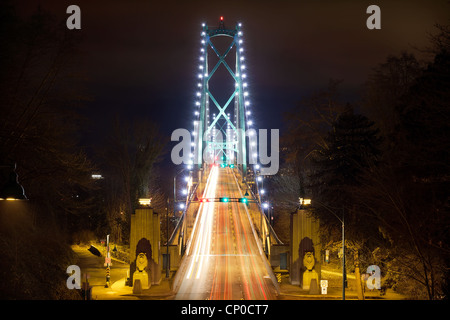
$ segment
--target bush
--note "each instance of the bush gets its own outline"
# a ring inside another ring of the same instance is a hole
[[[73,244],[82,245],[87,245],[92,244],[90,243],[96,240],[96,238],[94,232],[90,230],[82,230],[72,235],[72,242]]]
[[[69,290],[66,286],[66,281],[68,277],[66,270],[68,266],[76,262],[74,253],[59,231],[55,228],[41,229],[32,224],[32,215],[28,212],[26,207],[18,207],[11,211],[2,206],[0,211],[0,299],[19,300],[46,300],[69,299],[80,299],[79,293],[75,290]]]

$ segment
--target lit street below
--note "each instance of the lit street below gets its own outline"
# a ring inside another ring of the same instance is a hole
[[[179,270],[180,286],[175,299],[190,299],[232,300],[246,299],[260,300],[275,299],[276,289],[272,282],[263,251],[259,246],[248,215],[246,204],[237,202],[203,202],[200,206],[190,241],[187,248],[185,257]],[[202,198],[217,198],[221,197],[238,198],[243,196],[231,168],[212,167]]]
[[[78,258],[76,263],[80,267],[82,274],[81,281],[85,282],[87,274],[88,280],[90,286],[95,287],[97,286],[104,287],[106,283],[106,268],[104,265],[105,260],[104,256],[98,257],[89,252],[86,247],[80,246],[73,246],[72,248],[77,255]],[[125,279],[127,275],[127,271],[129,270],[129,265],[126,263],[117,260],[113,260],[111,268],[111,284]]]

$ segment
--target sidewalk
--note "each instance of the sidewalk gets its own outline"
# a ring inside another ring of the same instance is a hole
[[[133,294],[133,288],[125,285],[126,278],[124,278],[119,280],[112,284],[108,289],[103,286],[92,286],[92,299],[95,300],[169,300],[174,298],[174,294],[171,289],[171,280],[162,279],[159,285],[152,285],[148,290],[143,290],[142,294]]]
[[[307,290],[302,290],[299,286],[295,286],[288,283],[281,283],[280,286],[280,293],[279,300],[342,300],[342,288],[335,287],[327,288],[327,294],[311,295]],[[364,295],[366,300],[403,300],[406,298],[401,295],[390,290],[387,290],[385,295],[381,296],[378,291],[374,290],[375,291],[365,291]],[[358,300],[357,292],[351,288],[346,288],[345,293],[345,300]]]
[[[327,294],[321,294],[315,295],[309,294],[309,291],[303,290],[297,285],[290,284],[288,275],[283,276],[280,285],[280,291],[279,300],[342,300],[342,276],[339,272],[324,270],[322,270],[322,278],[328,280],[330,285],[327,289]],[[384,295],[380,295],[379,290],[369,290],[365,288],[364,296],[366,300],[402,300],[407,299],[402,295],[397,293],[390,289],[388,289]],[[348,287],[345,290],[345,300],[358,300],[356,288],[356,282],[354,274],[347,274]]]
[[[108,288],[98,285],[92,287],[92,300],[172,300],[175,296],[171,289],[171,280],[162,279],[160,285],[152,285],[150,289],[144,290],[142,294],[133,294],[132,288],[125,285],[125,278],[115,282]],[[288,277],[283,277],[280,286],[280,294],[277,300],[342,300],[342,287],[329,287],[326,294],[313,295],[296,285],[290,285]],[[366,300],[404,300],[405,297],[388,289],[385,295],[381,296],[378,290],[369,291],[367,289],[364,294]],[[349,279],[349,286],[345,291],[345,300],[358,300],[357,293],[353,286],[350,285],[351,276]]]

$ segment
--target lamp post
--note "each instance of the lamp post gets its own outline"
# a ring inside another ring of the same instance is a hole
[[[176,184],[177,176],[189,168],[185,168],[176,173],[173,179],[173,201],[174,199],[173,206],[173,211],[175,214],[176,209],[175,207],[177,202],[176,195],[177,195],[176,190]],[[190,178],[192,179],[191,176]]]
[[[167,226],[167,232],[166,249],[166,278],[169,278],[170,274],[170,265],[169,246],[169,196],[167,199],[166,215],[167,221],[166,220]]]
[[[342,258],[343,274],[342,278],[343,278],[342,282],[343,286],[342,292],[343,300],[345,300],[345,290],[346,274],[345,255],[345,229],[344,216],[344,212],[343,210],[343,215],[341,223],[342,223],[342,252],[343,250]]]
[[[271,221],[270,208],[270,204],[268,202],[264,202],[262,205],[263,209],[267,209],[267,217],[270,225],[271,225]]]
[[[110,268],[111,264],[110,247],[110,242],[109,240],[110,236],[108,233],[106,241],[106,253],[105,262],[104,266],[106,267],[106,281],[105,288],[109,288],[110,284]]]
[[[342,268],[343,272],[342,277],[342,300],[345,300],[345,293],[346,275],[345,254],[345,232],[344,213],[344,209],[343,212],[342,220],[332,211],[325,207],[328,210],[341,222],[342,228]]]
[[[342,300],[345,300],[345,291],[346,277],[345,256],[345,225],[344,220],[345,222],[344,215],[344,208],[342,208],[342,219],[337,215],[336,215],[334,211],[330,210],[326,205],[322,204],[317,201],[314,202],[316,202],[326,209],[331,213],[341,222],[342,232],[342,283]],[[311,199],[310,202],[308,203],[311,203]]]
[[[5,173],[7,172],[8,178],[6,183],[1,187],[0,194],[0,200],[14,201],[15,200],[28,200],[25,194],[23,186],[19,183],[18,178],[16,171],[16,164],[13,166],[0,166],[1,169],[6,168]]]

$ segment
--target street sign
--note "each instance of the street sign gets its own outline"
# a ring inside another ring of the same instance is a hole
[[[321,289],[321,293],[323,294],[327,294],[328,280],[321,280],[320,283]]]

